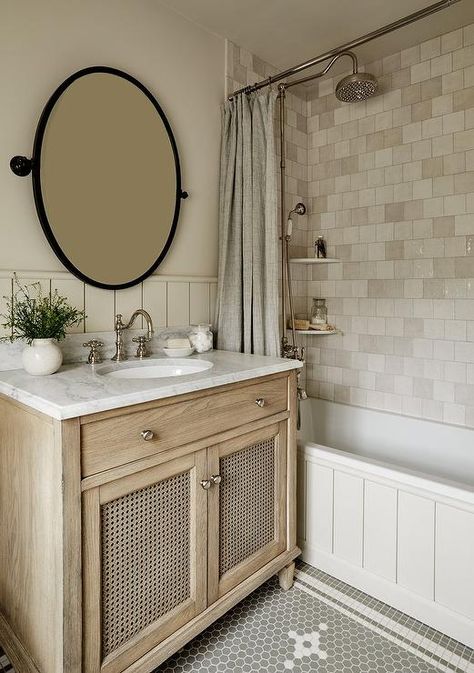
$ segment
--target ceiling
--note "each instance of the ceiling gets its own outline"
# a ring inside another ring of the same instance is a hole
[[[322,0],[160,0],[168,7],[210,31],[227,38],[269,63],[282,70],[331,50],[371,31],[432,4],[434,0]],[[373,41],[355,50],[362,63],[367,63],[464,25],[474,22],[474,0],[461,0],[454,5],[416,23]]]

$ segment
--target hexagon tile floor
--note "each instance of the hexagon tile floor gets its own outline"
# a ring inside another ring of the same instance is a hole
[[[297,568],[295,587],[286,593],[280,589],[276,578],[272,578],[157,669],[154,673],[252,673],[256,671],[263,673],[372,673],[436,673],[440,671],[459,673],[474,673],[474,651],[398,611],[335,579],[301,562]],[[0,673],[15,673],[5,656],[0,650]]]

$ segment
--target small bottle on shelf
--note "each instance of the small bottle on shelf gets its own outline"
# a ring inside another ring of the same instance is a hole
[[[311,315],[311,324],[318,329],[326,328],[327,324],[327,311],[326,300],[322,298],[313,298],[313,303]]]
[[[327,258],[327,252],[326,243],[323,237],[324,236],[318,236],[317,240],[315,242],[315,256],[318,258]]]

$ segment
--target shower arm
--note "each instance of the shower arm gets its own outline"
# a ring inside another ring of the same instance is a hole
[[[380,37],[425,18],[439,11],[443,10],[460,1],[461,0],[441,0],[420,10],[395,21],[349,42],[308,61],[303,62],[295,66],[254,84],[241,88],[228,95],[229,100],[239,94],[252,92],[280,81],[334,57],[340,55]]]
[[[287,89],[296,85],[300,84],[316,79],[320,78],[327,74],[334,64],[342,57],[347,56],[351,58],[353,63],[353,74],[357,74],[358,70],[358,63],[356,55],[350,51],[345,51],[333,57],[325,68],[319,72],[290,82],[280,83],[279,88],[284,87]]]

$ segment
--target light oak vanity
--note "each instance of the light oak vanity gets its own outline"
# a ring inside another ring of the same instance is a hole
[[[283,590],[291,587],[297,547],[295,519],[296,363],[270,359],[272,374],[261,375],[266,358],[258,358],[260,368],[238,381],[184,393],[102,411],[75,415],[72,406],[67,413],[37,411],[42,393],[30,386],[29,395],[13,394],[13,386],[27,388],[12,376],[8,387],[0,383],[0,485],[1,562],[0,567],[0,641],[19,673],[148,673],[272,575],[278,573]]]

